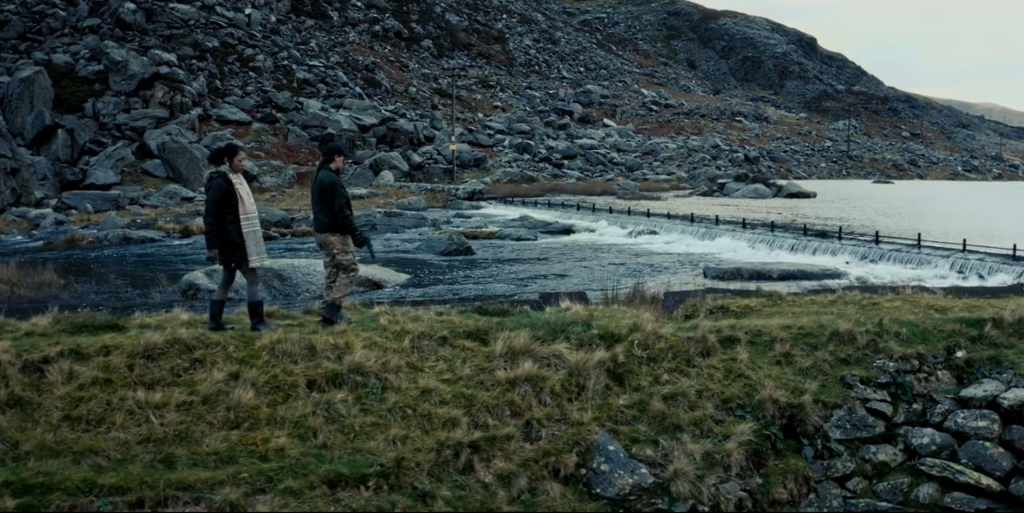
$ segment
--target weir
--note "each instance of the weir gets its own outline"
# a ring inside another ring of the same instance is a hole
[[[1024,261],[1015,261],[996,255],[980,253],[966,253],[951,249],[886,242],[876,244],[872,241],[857,238],[835,239],[825,239],[782,232],[768,233],[764,231],[702,224],[691,224],[687,222],[615,215],[588,214],[552,209],[518,206],[512,207],[500,206],[504,210],[531,212],[542,211],[544,216],[556,220],[595,223],[605,223],[627,229],[647,228],[655,230],[661,235],[672,235],[702,241],[713,241],[719,239],[727,239],[744,242],[752,248],[803,255],[837,257],[852,261],[893,265],[913,269],[932,269],[947,270],[961,274],[989,278],[1004,274],[1016,280],[1024,278]]]

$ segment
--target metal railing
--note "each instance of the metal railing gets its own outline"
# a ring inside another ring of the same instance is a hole
[[[1013,261],[1018,261],[1018,244],[1013,244],[1010,248],[967,243],[967,239],[963,239],[959,242],[952,242],[923,239],[921,232],[914,238],[885,235],[876,230],[873,234],[868,234],[844,231],[842,226],[825,228],[806,224],[784,223],[747,219],[728,219],[717,215],[679,214],[668,211],[653,211],[649,209],[634,209],[630,206],[616,209],[612,206],[600,207],[594,203],[571,202],[521,198],[499,198],[503,205],[568,210],[592,214],[603,213],[653,219],[675,220],[692,224],[706,224],[725,227],[732,226],[747,230],[766,230],[772,233],[789,233],[812,238],[841,240],[855,240],[871,242],[878,246],[884,241],[918,248],[951,249],[959,249],[963,253],[967,253],[1007,258]]]

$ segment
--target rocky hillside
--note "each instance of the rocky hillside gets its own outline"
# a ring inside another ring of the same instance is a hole
[[[148,188],[174,181],[194,190],[202,186],[207,150],[233,138],[245,143],[265,187],[289,187],[316,158],[317,141],[340,139],[361,152],[349,179],[358,186],[381,180],[440,182],[452,180],[452,97],[454,85],[457,180],[652,180],[699,185],[741,172],[779,178],[858,178],[1020,179],[1023,170],[1024,130],[986,121],[892,89],[851,62],[818,46],[813,37],[767,20],[676,1],[665,2],[468,0],[284,0],[144,2],[67,0],[60,2],[9,2],[0,7],[0,89],[4,90],[0,131],[0,211],[19,206],[70,208],[87,196],[112,205],[143,201]],[[1000,136],[1009,141],[998,154]]]

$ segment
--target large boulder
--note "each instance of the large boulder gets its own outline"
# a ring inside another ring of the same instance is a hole
[[[266,300],[273,301],[293,300],[298,301],[322,299],[324,279],[323,261],[319,259],[271,259],[267,266],[259,269],[261,294]],[[211,266],[188,274],[181,279],[177,287],[178,292],[183,299],[202,299],[212,297],[221,278],[222,268],[218,266]],[[359,275],[356,279],[352,293],[383,289],[399,285],[409,279],[409,275],[397,272],[375,265],[361,265]],[[229,293],[229,298],[245,298],[245,278],[239,275]]]
[[[44,68],[35,66],[19,69],[14,73],[7,85],[3,100],[3,114],[6,119],[9,131],[13,137],[26,138],[26,131],[33,116],[52,116],[51,112],[53,107],[54,91],[52,83]]]
[[[462,234],[452,233],[444,236],[436,236],[427,238],[418,248],[421,251],[442,256],[470,256],[475,255],[475,250],[469,242]]]
[[[95,212],[103,212],[121,209],[127,206],[127,198],[121,191],[67,191],[61,195],[59,204],[65,208],[79,210],[84,210],[87,204]]]
[[[408,176],[410,168],[399,153],[395,152],[388,152],[379,154],[368,161],[367,164],[375,176],[385,171],[389,171],[396,180],[401,180]]]
[[[773,192],[767,187],[759,183],[753,183],[747,185],[741,189],[732,194],[730,197],[744,199],[767,199],[773,197]]]
[[[108,86],[114,93],[131,93],[137,90],[142,82],[153,76],[158,71],[147,59],[113,41],[108,40],[103,42],[100,47],[103,54],[102,63],[108,75]]]
[[[90,159],[83,183],[81,188],[105,190],[121,182],[121,173],[126,167],[136,162],[131,143],[127,141],[122,141],[104,150],[98,155]]]
[[[158,153],[169,175],[176,181],[185,187],[194,191],[203,188],[208,170],[207,160],[209,152],[201,146],[175,136],[171,136],[161,142],[158,147]]]
[[[784,198],[809,199],[817,198],[817,193],[809,190],[805,188],[796,182],[790,181],[783,186],[775,197]]]

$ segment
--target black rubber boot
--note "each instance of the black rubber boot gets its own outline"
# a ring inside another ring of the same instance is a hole
[[[249,316],[251,323],[251,331],[271,331],[272,327],[266,322],[264,315],[264,303],[261,299],[260,301],[248,302],[247,304]]]
[[[209,322],[208,329],[211,331],[218,331],[233,330],[235,326],[223,323],[223,315],[227,301],[221,300],[213,300],[210,302],[209,313]]]
[[[338,303],[332,301],[326,303],[324,309],[324,313],[321,319],[321,323],[328,326],[347,323],[349,319],[342,314],[342,306]]]

